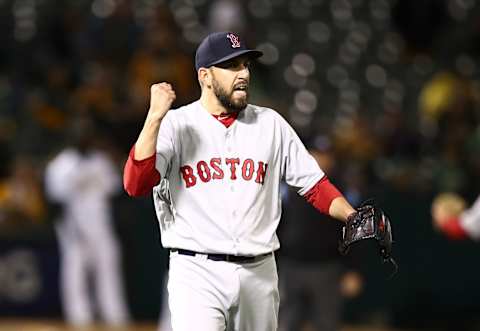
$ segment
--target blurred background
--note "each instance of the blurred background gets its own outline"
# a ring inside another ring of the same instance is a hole
[[[57,327],[65,318],[60,289],[61,250],[57,229],[63,206],[49,196],[44,175],[49,162],[68,145],[76,143],[79,122],[88,121],[93,129],[84,129],[93,145],[112,161],[119,177],[130,149],[142,127],[149,101],[149,87],[153,82],[170,81],[177,93],[176,107],[197,99],[200,94],[193,63],[195,48],[209,31],[230,30],[237,32],[249,45],[256,46],[266,54],[253,67],[250,102],[275,109],[289,121],[305,142],[328,154],[333,180],[353,203],[373,196],[392,218],[395,239],[394,255],[400,267],[399,273],[389,280],[390,267],[382,264],[374,247],[368,247],[355,266],[363,276],[362,292],[346,302],[341,316],[344,326],[374,330],[480,330],[480,242],[450,241],[432,227],[430,208],[433,196],[442,191],[456,191],[471,204],[480,192],[480,4],[475,0],[171,0],[0,0],[0,326],[9,331],[15,320],[22,326],[37,320],[55,321]],[[159,243],[160,237],[151,197],[131,199],[120,188],[108,197],[111,204],[111,221],[121,256],[120,270],[131,321],[155,329],[161,308],[167,257]],[[58,330],[44,325],[31,330]]]

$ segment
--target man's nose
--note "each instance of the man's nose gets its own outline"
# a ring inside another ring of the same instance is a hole
[[[239,78],[241,78],[248,79],[250,75],[250,71],[248,66],[243,66],[241,70],[239,72]]]

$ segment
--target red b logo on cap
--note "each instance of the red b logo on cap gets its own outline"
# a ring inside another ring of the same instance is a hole
[[[232,33],[228,33],[226,37],[230,40],[232,48],[239,48],[240,46],[240,41],[238,37]]]

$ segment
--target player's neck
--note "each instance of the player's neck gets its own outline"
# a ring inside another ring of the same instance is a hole
[[[226,113],[230,113],[229,112],[226,108],[222,106],[214,94],[202,93],[201,97],[200,98],[200,102],[202,105],[210,114],[214,115],[218,115]]]

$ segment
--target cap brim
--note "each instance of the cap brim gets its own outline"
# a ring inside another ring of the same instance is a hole
[[[249,58],[256,59],[262,56],[263,52],[256,50],[239,50],[239,51],[232,53],[227,56],[220,59],[214,62],[209,64],[208,66],[213,66],[227,61],[240,56],[244,55],[248,55]]]

